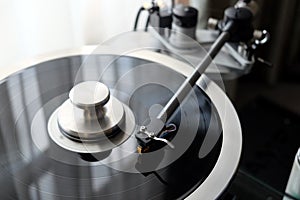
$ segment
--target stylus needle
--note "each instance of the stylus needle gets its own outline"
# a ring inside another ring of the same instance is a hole
[[[163,142],[169,146],[170,148],[174,149],[175,147],[171,142],[164,138],[160,138],[155,135],[155,133],[151,132],[146,131],[148,130],[143,130],[143,133],[147,135],[148,137],[157,141],[159,141]]]
[[[163,138],[153,137],[154,140],[161,141],[167,144],[170,148],[174,149],[175,147],[171,142],[166,139]]]

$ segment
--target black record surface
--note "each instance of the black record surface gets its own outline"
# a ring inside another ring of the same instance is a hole
[[[207,156],[200,159],[198,154],[212,119],[218,117],[212,103],[200,88],[195,87],[194,91],[197,96],[197,104],[200,113],[195,113],[189,98],[181,105],[185,110],[178,110],[172,117],[170,121],[179,127],[184,116],[191,123],[199,124],[196,130],[191,126],[181,126],[181,131],[177,133],[178,137],[189,137],[193,139],[189,148],[180,155],[178,159],[165,167],[148,173],[132,173],[125,170],[115,169],[100,162],[90,162],[83,160],[79,154],[73,153],[55,145],[47,135],[47,122],[53,111],[67,99],[69,90],[77,83],[86,80],[97,80],[106,84],[111,90],[113,95],[130,107],[134,114],[137,125],[141,125],[149,116],[149,109],[156,104],[165,105],[174,92],[183,83],[184,77],[176,72],[164,66],[147,61],[129,57],[116,57],[108,55],[93,55],[88,57],[82,56],[67,57],[49,61],[33,66],[10,76],[0,83],[0,199],[86,199],[180,199],[185,197],[203,183],[216,163],[221,148],[222,136]],[[135,139],[133,135],[130,148],[136,149]],[[33,131],[40,134],[39,138],[34,140],[32,135]],[[221,124],[216,124],[217,131],[222,131]],[[43,113],[43,117],[36,117],[38,112]],[[179,147],[181,143],[175,142],[175,147]],[[218,123],[218,119],[214,119],[213,123]],[[123,165],[125,159],[118,164]],[[37,119],[35,126],[31,125]],[[128,141],[121,145],[128,145]]]

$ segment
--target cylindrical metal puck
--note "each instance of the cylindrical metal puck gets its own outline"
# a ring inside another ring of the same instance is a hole
[[[69,97],[72,103],[76,106],[80,108],[87,108],[100,106],[104,106],[109,100],[110,96],[110,92],[108,88],[105,84],[95,81],[87,81],[78,84],[74,86],[71,90],[69,94]]]
[[[123,105],[120,101],[113,97],[110,97],[110,92],[107,86],[102,83],[95,81],[87,81],[75,85],[71,90],[69,94],[69,99],[60,106],[57,116],[58,125],[62,133],[71,139],[81,142],[84,141],[92,141],[114,136],[119,131],[119,127],[124,122],[124,110]]]

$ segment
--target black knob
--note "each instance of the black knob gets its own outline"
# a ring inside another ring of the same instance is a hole
[[[230,31],[231,35],[231,42],[241,42],[239,41],[245,42],[249,41],[253,36],[253,31],[254,31],[252,23],[253,18],[253,14],[252,13],[249,9],[245,8],[238,8],[230,7],[225,10],[224,15],[224,19],[218,24],[218,28],[223,31],[228,31],[223,29],[225,28],[227,23],[234,23],[234,28]]]
[[[197,9],[196,9],[192,7],[186,6],[179,4],[180,5],[176,5],[173,10],[173,22],[178,26],[185,28],[191,28],[196,26],[197,25],[198,13]]]

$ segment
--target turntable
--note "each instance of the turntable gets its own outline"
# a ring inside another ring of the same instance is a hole
[[[213,199],[220,198],[225,191],[237,169],[241,153],[242,143],[241,127],[235,109],[221,87],[203,73],[208,66],[212,67],[211,61],[218,53],[226,42],[231,41],[236,42],[236,35],[241,19],[230,18],[229,14],[220,27],[220,34],[204,58],[198,58],[198,66],[193,66],[194,59],[159,46],[158,52],[157,39],[147,32],[130,32],[115,37],[99,46],[90,46],[40,57],[19,65],[7,74],[3,74],[0,89],[1,116],[0,120],[1,140],[1,199],[83,199]]]

